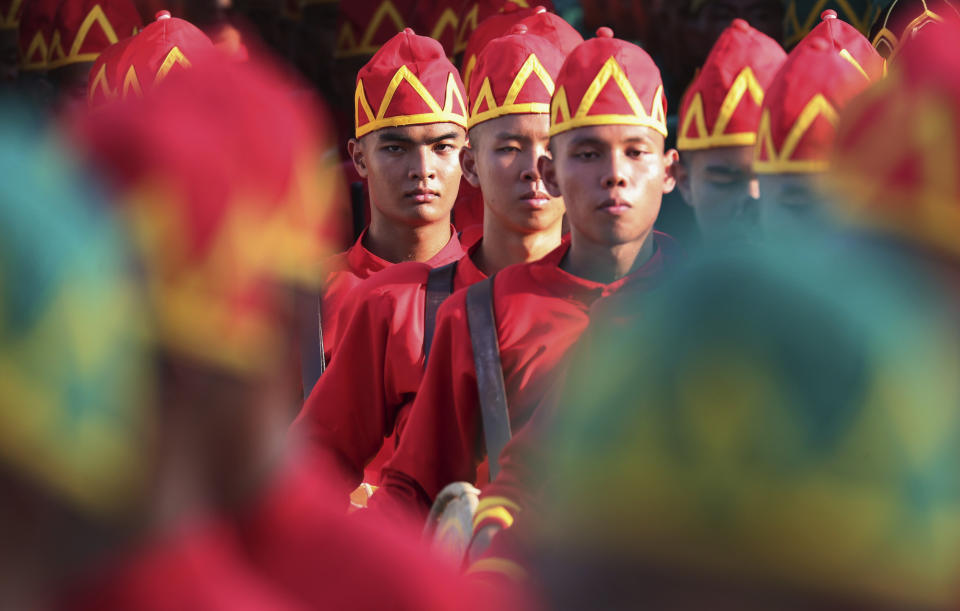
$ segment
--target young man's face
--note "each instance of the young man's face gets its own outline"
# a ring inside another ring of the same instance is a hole
[[[752,169],[754,151],[752,146],[726,147],[693,151],[685,151],[681,154],[682,170],[679,183],[681,194],[694,211],[698,226],[705,240],[713,242],[727,242],[745,239],[757,234],[759,188],[757,179]]]
[[[825,205],[818,186],[819,174],[771,174],[759,176],[760,202],[760,217],[762,230],[766,236],[775,238],[821,227],[825,219]]]
[[[432,124],[385,128],[366,135],[359,140],[351,139],[348,148],[358,173],[367,180],[373,213],[382,215],[396,223],[412,226],[420,226],[436,222],[448,216],[458,195],[461,173],[459,154],[465,143],[465,129],[451,123]]]
[[[573,236],[606,246],[614,246],[644,239],[651,231],[660,209],[662,195],[674,189],[673,166],[679,159],[675,150],[664,152],[664,137],[654,130],[645,126],[603,125],[577,128],[554,136],[551,143],[553,158],[541,158],[541,169],[547,186],[554,194],[563,195]]]
[[[499,225],[511,231],[524,234],[540,232],[559,225],[562,221],[564,206],[562,198],[549,196],[538,168],[538,159],[549,154],[549,117],[544,114],[524,114],[520,115],[508,115],[481,123],[470,130],[470,145],[461,152],[464,175],[471,184],[482,189],[485,214],[494,215]]]

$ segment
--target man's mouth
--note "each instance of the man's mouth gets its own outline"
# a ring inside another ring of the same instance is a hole
[[[624,213],[632,208],[632,205],[624,200],[617,198],[610,198],[601,203],[596,209],[613,214],[619,214]]]
[[[530,206],[537,208],[542,208],[546,206],[549,201],[549,195],[541,191],[530,191],[520,196],[519,200]]]
[[[440,193],[436,191],[428,189],[418,188],[405,192],[404,197],[411,199],[418,203],[428,203],[434,201],[440,197]]]

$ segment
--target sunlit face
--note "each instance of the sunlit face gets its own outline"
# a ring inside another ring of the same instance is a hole
[[[716,242],[736,241],[756,235],[759,215],[759,188],[757,179],[752,169],[754,150],[752,146],[728,147],[681,152],[681,158],[684,170],[680,185],[685,200],[693,208],[699,229],[706,240]]]
[[[674,189],[673,166],[679,159],[675,150],[664,152],[664,137],[649,127],[621,125],[602,125],[577,128],[554,136],[551,143],[553,157],[540,159],[545,181],[550,190],[563,196],[574,240],[583,239],[603,246],[615,246],[645,239],[650,234],[660,209],[662,195]]]
[[[367,179],[371,204],[371,214],[385,217],[392,222],[410,226],[420,226],[430,224],[448,217],[458,194],[461,176],[459,154],[466,141],[465,129],[451,123],[436,123],[432,124],[384,128],[363,136],[359,141],[352,138],[348,146],[358,173]]]
[[[465,177],[471,184],[480,188],[483,195],[485,214],[494,216],[498,225],[517,233],[527,234],[546,230],[561,223],[564,211],[563,200],[548,193],[539,171],[538,162],[540,158],[549,155],[549,117],[545,114],[508,115],[481,123],[470,130],[470,145],[463,150],[462,157]]]
[[[761,227],[765,236],[774,238],[786,236],[800,232],[822,228],[826,221],[826,210],[823,196],[818,186],[820,177],[816,174],[761,174],[759,178]]]

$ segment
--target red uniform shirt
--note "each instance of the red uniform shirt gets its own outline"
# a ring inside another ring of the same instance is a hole
[[[384,260],[371,252],[363,246],[363,240],[366,234],[366,229],[353,245],[347,251],[331,257],[325,269],[328,270],[325,276],[322,312],[322,319],[325,355],[328,363],[332,362],[330,357],[334,348],[338,346],[341,330],[349,321],[353,309],[351,306],[359,299],[359,295],[351,295],[348,299],[348,294],[370,276],[392,265],[389,261]],[[439,267],[457,260],[463,256],[463,249],[456,233],[451,226],[451,238],[441,251],[425,263],[428,267]]]
[[[408,417],[401,443],[381,473],[381,487],[370,500],[371,509],[398,517],[405,515],[419,519],[427,515],[432,501],[446,484],[457,481],[476,482],[478,465],[485,459],[474,361],[466,314],[464,290],[450,297],[439,310],[429,365]],[[642,291],[650,287],[673,256],[673,241],[663,234],[656,234],[656,253],[641,269],[609,285],[576,277],[558,267],[570,246],[565,243],[538,262],[508,267],[494,278],[494,307],[511,427],[518,432],[550,389],[555,371],[588,325],[592,309],[607,297],[625,288]]]
[[[352,310],[349,323],[343,328],[337,350],[337,358],[323,375],[306,402],[293,427],[311,445],[311,451],[328,455],[322,463],[333,466],[347,493],[360,483],[365,464],[369,467],[364,481],[375,484],[382,464],[392,453],[393,443],[383,440],[395,430],[400,431],[409,405],[415,396],[423,375],[424,361],[424,318],[427,281],[431,267],[422,263],[404,263],[395,265],[360,284],[357,290],[361,295]],[[478,242],[459,260],[453,279],[453,289],[458,290],[486,278],[469,257],[479,246]]]

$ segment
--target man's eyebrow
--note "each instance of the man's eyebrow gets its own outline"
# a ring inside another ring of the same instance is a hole
[[[501,140],[524,140],[528,138],[520,134],[507,132],[501,132],[496,135],[496,139]]]
[[[428,139],[425,144],[435,144],[442,141],[455,139],[458,135],[457,132],[450,132],[443,135]]]
[[[384,131],[379,134],[379,141],[381,142],[385,141],[392,142],[396,142],[408,144],[414,144],[414,140],[399,132]]]
[[[572,141],[571,146],[575,147],[580,146],[585,146],[587,145],[592,146],[603,147],[607,146],[607,143],[599,139],[587,136],[577,137]]]

